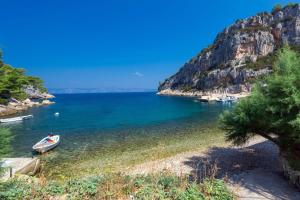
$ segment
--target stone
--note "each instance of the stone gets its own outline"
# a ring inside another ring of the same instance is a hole
[[[31,104],[32,103],[30,99],[27,98],[27,99],[23,101],[25,104]]]
[[[55,103],[48,100],[43,100],[42,103],[42,105],[48,105],[53,104]]]

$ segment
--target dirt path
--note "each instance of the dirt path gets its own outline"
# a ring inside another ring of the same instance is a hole
[[[289,185],[287,180],[283,177],[278,158],[278,148],[272,143],[261,138],[255,138],[246,145],[242,147],[213,147],[204,152],[189,152],[176,155],[176,156],[157,161],[152,161],[138,165],[129,170],[130,174],[135,174],[157,172],[164,170],[170,171],[179,175],[184,174],[189,174],[194,177],[201,178],[213,172],[212,167],[214,163],[218,166],[217,178],[224,178],[228,181],[228,185],[238,198],[244,200],[266,200],[296,200],[300,200],[300,192],[292,186]]]

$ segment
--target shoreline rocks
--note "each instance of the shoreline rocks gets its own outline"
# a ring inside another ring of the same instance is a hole
[[[43,97],[44,98],[39,98],[38,97],[39,101],[32,100],[37,98],[31,98],[33,99],[28,98],[22,101],[19,101],[15,99],[11,99],[9,103],[6,105],[0,105],[0,116],[6,116],[16,114],[16,113],[24,111],[32,107],[37,106],[50,105],[56,103],[48,99],[56,98],[52,95],[47,93],[42,93]]]

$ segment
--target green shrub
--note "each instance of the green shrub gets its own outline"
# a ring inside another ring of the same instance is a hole
[[[282,6],[280,4],[276,4],[273,8],[272,10],[272,14],[276,14],[275,13],[282,10]]]
[[[167,176],[163,175],[159,178],[158,183],[158,185],[165,189],[169,189],[174,186],[178,186],[179,184],[179,179],[178,177],[166,175]]]
[[[45,187],[44,191],[45,193],[50,195],[52,196],[56,196],[63,195],[65,193],[65,189],[63,185],[56,182],[55,182],[51,181],[53,182],[48,183]]]
[[[97,177],[90,177],[82,179],[76,179],[68,181],[66,187],[66,191],[69,195],[70,199],[72,196],[72,199],[82,199],[83,197],[92,196],[96,195],[97,191],[97,186],[99,183],[101,179],[102,178],[95,176]]]
[[[14,180],[10,181],[4,182],[0,182],[0,199],[7,200],[22,200],[27,198],[31,195],[32,191],[31,189],[31,185],[24,181]]]
[[[230,191],[227,188],[223,180],[213,179],[206,179],[203,184],[203,192],[206,193],[209,198],[209,199],[220,200],[233,200],[234,198],[234,197]]]
[[[194,183],[192,183],[186,190],[180,193],[177,199],[180,200],[203,200],[205,199],[204,195],[200,190],[200,189],[199,185],[198,185]]]

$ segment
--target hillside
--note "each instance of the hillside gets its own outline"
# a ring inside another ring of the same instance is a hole
[[[300,43],[300,4],[289,4],[283,8],[278,5],[274,7],[271,13],[263,12],[249,18],[237,20],[234,24],[226,28],[216,36],[213,44],[204,49],[202,49],[200,53],[184,64],[176,74],[168,78],[163,82],[159,84],[159,94],[176,94],[193,93],[202,94],[210,92],[215,93],[220,93],[224,92],[233,93],[248,92],[251,88],[252,83],[254,79],[272,72],[272,65],[276,55],[276,51],[281,48],[284,44],[288,44],[293,48],[297,50]]]

